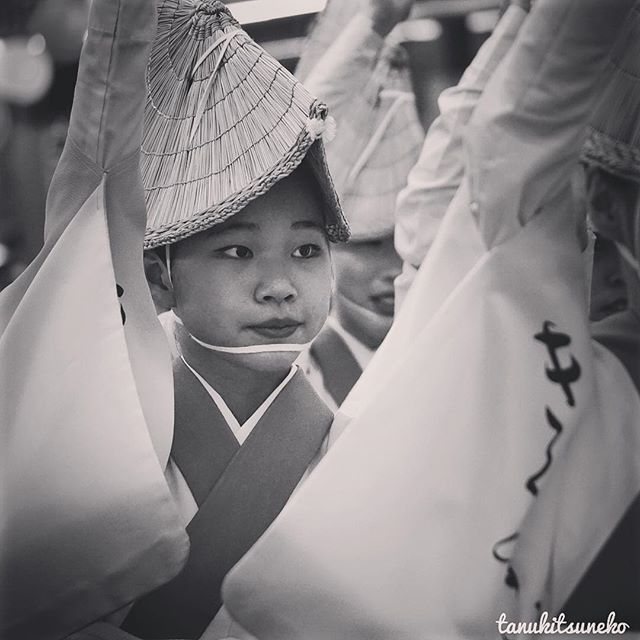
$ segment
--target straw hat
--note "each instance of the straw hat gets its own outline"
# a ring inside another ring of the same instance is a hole
[[[618,176],[640,181],[640,8],[637,4],[630,16],[625,32],[620,39],[612,56],[612,66],[605,94],[592,119],[587,141],[583,149],[582,157],[585,162],[596,165]]]
[[[582,159],[585,163],[598,167],[615,176],[640,183],[640,3],[636,3],[626,24],[625,29],[613,51],[607,85],[600,103],[593,116],[587,139],[582,152]],[[634,219],[616,220],[618,239],[636,254],[640,253],[640,216],[636,210]]]
[[[364,92],[352,95],[338,105],[329,105],[336,120],[338,134],[326,147],[329,166],[355,241],[379,238],[393,233],[395,222],[395,210],[397,195],[406,185],[409,172],[418,159],[425,135],[416,110],[415,99],[408,67],[408,56],[402,46],[388,39],[383,47],[375,68]],[[347,23],[350,16],[356,13],[358,3],[333,0],[318,20],[296,71],[299,77],[309,77],[310,88],[322,70],[322,55],[336,38]]]
[[[159,6],[158,31],[147,68],[147,93],[141,163],[148,215],[145,249],[175,242],[226,220],[289,174],[304,161],[311,168],[319,183],[325,202],[326,231],[332,241],[348,240],[349,231],[328,171],[321,138],[328,125],[326,105],[314,99],[301,84],[247,35],[224,5],[217,0],[162,0]]]

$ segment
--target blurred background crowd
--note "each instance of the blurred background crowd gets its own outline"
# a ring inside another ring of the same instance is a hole
[[[38,253],[42,243],[46,193],[66,136],[79,56],[86,27],[89,0],[4,0],[0,5],[0,290],[10,283]],[[408,54],[419,114],[426,129],[437,114],[437,97],[444,88],[454,85],[482,43],[490,34],[500,15],[502,0],[418,0],[409,19],[401,26],[399,37]],[[326,4],[326,0],[228,0],[234,4],[233,10],[251,36],[290,70],[294,70],[316,17]],[[619,272],[618,255],[613,244],[599,238],[596,245],[592,298],[592,317],[597,320],[626,306],[624,283]]]

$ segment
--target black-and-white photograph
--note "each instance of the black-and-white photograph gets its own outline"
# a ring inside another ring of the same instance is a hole
[[[640,0],[0,0],[0,639],[5,640],[417,640],[640,639]]]

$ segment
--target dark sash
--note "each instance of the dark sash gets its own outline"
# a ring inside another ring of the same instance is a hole
[[[234,454],[202,503],[199,510],[187,527],[191,544],[191,551],[184,569],[176,578],[135,603],[122,628],[144,639],[199,638],[222,605],[221,586],[227,573],[257,540],[280,512],[320,448],[334,417],[317,395],[302,372],[298,371],[283,389],[243,444]],[[190,487],[190,469],[195,470],[203,483],[200,463],[191,465],[184,458],[181,469]],[[194,429],[209,429],[213,420],[210,416],[207,420],[190,426]],[[200,460],[202,453],[194,447],[191,456]]]
[[[346,344],[336,331],[326,324],[323,329],[313,342],[310,351],[311,355],[317,362],[323,374],[324,385],[338,407],[342,404],[362,373],[362,369]]]

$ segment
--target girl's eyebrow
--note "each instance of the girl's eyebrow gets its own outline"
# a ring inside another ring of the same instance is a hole
[[[313,220],[303,220],[292,223],[291,228],[294,229],[304,229],[311,228],[316,229],[322,231],[324,227],[319,223]]]
[[[210,229],[209,235],[213,236],[217,236],[229,232],[239,230],[249,230],[251,231],[259,229],[259,225],[255,223],[243,222],[230,222],[229,224],[222,227],[218,227],[214,226]]]

